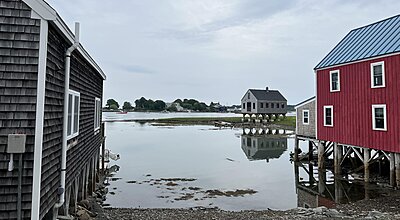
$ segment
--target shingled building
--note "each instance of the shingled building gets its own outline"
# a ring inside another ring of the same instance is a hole
[[[73,34],[54,9],[42,0],[0,0],[0,219],[42,219],[51,218],[59,212],[67,215],[70,202],[75,203],[78,199],[83,198],[93,189],[95,172],[98,160],[102,137],[100,133],[101,104],[105,74],[78,41],[78,34]]]
[[[277,117],[281,115],[285,116],[287,112],[287,101],[285,97],[277,90],[270,90],[267,86],[266,89],[249,89],[245,94],[241,100],[243,118],[247,115],[251,117],[255,116],[256,118],[269,119],[273,117]]]

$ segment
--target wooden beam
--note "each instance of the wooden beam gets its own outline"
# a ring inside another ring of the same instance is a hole
[[[364,148],[364,161],[363,159],[364,165],[364,180],[365,182],[369,182],[370,171],[369,168],[369,163],[371,152],[371,150],[367,148]]]

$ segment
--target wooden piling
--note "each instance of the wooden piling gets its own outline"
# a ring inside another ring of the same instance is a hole
[[[396,186],[399,187],[400,187],[400,155],[399,153],[395,153],[395,170],[396,182]]]
[[[342,146],[337,144],[338,143],[333,143],[334,145],[334,171],[335,175],[340,175],[341,173],[341,164],[340,164],[342,160],[343,154],[343,150]]]
[[[308,153],[309,151],[308,156],[308,160],[311,161],[313,160],[313,144],[311,140],[307,141],[309,142],[308,147]]]
[[[102,175],[106,174],[105,173],[105,148],[106,150],[105,143],[105,123],[103,122],[101,126],[101,132],[102,142],[101,146],[102,162]]]
[[[390,161],[390,184],[393,188],[394,187],[396,186],[396,182],[395,167],[395,153],[390,153],[390,159],[389,157]]]
[[[325,148],[325,144],[321,141],[319,141],[318,144],[318,169],[321,170],[325,168],[325,160],[324,156]]]
[[[364,180],[365,182],[369,182],[369,178],[370,174],[369,165],[369,161],[371,152],[370,149],[365,148],[363,149],[364,153],[364,159],[363,157],[364,168]]]
[[[294,161],[297,162],[299,161],[299,156],[298,158],[299,154],[298,156],[299,150],[299,140],[296,134],[295,138],[295,142],[294,153]]]
[[[318,172],[318,192],[321,194],[323,194],[325,191],[326,175],[326,171],[321,169],[319,169]]]

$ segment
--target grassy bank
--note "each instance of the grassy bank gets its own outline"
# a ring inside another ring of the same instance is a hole
[[[173,118],[157,119],[149,121],[150,120],[143,120],[141,121],[148,122],[152,122],[170,124],[196,125],[205,125],[214,124],[217,122],[225,122],[230,123],[235,126],[238,125],[239,127],[242,123],[243,125],[242,118],[243,117],[217,117],[219,118],[213,117],[189,117],[185,118]],[[278,121],[270,122],[268,122],[268,124],[273,125],[280,125],[284,126],[293,127],[293,129],[296,125],[296,120],[295,116],[287,116],[287,117]]]

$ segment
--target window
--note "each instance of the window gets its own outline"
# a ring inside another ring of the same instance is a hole
[[[308,125],[309,123],[309,110],[303,110],[303,124]]]
[[[333,70],[335,71],[330,71],[330,91],[333,92],[340,91],[340,74],[339,70]]]
[[[333,127],[333,106],[324,106],[324,126],[329,126]]]
[[[276,108],[279,108],[279,103],[276,103]]]
[[[260,103],[260,108],[263,108],[263,103]]]
[[[255,103],[253,103],[253,109],[255,109]]]
[[[372,118],[373,130],[378,130],[385,131],[387,130],[386,113],[386,105],[372,105]]]
[[[100,128],[101,120],[101,102],[100,98],[95,98],[95,104],[94,121],[94,127],[95,131],[99,129]]]
[[[80,93],[72,90],[69,90],[68,101],[68,115],[67,134],[67,139],[70,139],[77,136],[79,133],[79,119],[80,99]]]
[[[265,106],[267,108],[269,108],[269,103],[266,103]]]
[[[271,108],[274,108],[274,103],[271,103]]]
[[[281,105],[281,108],[285,108],[285,104],[283,102]]]
[[[245,109],[245,103],[243,103],[243,109]]]
[[[385,73],[384,62],[382,61],[382,62],[371,63],[371,88],[378,88],[385,87]]]
[[[247,96],[248,99],[250,99],[250,91]]]

